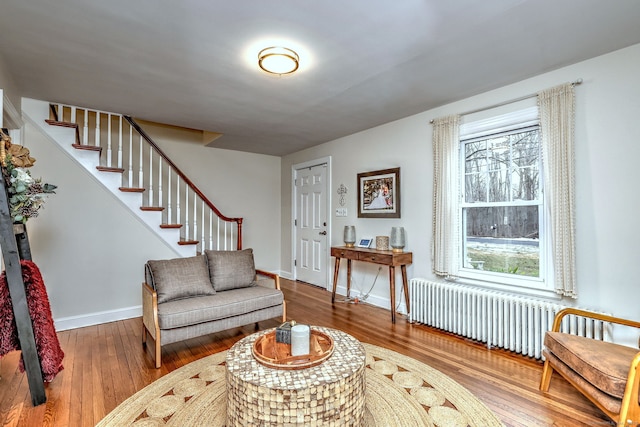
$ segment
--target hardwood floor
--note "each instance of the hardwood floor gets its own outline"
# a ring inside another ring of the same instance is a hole
[[[391,324],[389,311],[366,305],[338,302],[332,307],[330,293],[307,284],[283,280],[283,287],[288,304],[288,317],[299,322],[342,329],[362,341],[385,347],[417,359],[445,373],[471,391],[498,415],[507,426],[603,426],[612,425],[603,414],[556,374],[552,380],[550,393],[546,395],[538,391],[542,363],[501,350],[487,350],[485,346],[422,325],[410,324],[400,315],[395,325]],[[7,426],[93,426],[123,400],[163,375],[204,356],[230,348],[239,339],[254,332],[253,325],[166,346],[163,350],[163,367],[154,369],[151,355],[141,347],[141,318],[135,318],[96,326],[60,332],[59,337],[65,354],[64,369],[46,388],[47,402],[37,407],[31,405],[26,375],[18,371],[19,352],[13,352],[2,359],[0,369],[0,424]],[[260,323],[261,329],[278,326],[276,319]]]

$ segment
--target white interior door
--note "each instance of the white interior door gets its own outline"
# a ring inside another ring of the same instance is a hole
[[[295,263],[296,279],[322,287],[327,287],[327,242],[328,238],[327,209],[328,200],[327,189],[327,164],[323,164],[296,170],[295,187],[296,211],[295,224],[296,246]]]

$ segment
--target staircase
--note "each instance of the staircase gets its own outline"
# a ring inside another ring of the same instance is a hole
[[[180,257],[192,256],[207,249],[218,250],[234,250],[242,248],[242,218],[230,218],[223,215],[149,137],[131,117],[119,114],[23,98],[22,107],[24,116],[81,165],[150,229],[154,232]]]

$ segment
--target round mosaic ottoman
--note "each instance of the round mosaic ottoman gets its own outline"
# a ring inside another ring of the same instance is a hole
[[[312,426],[328,425],[337,426],[360,426],[363,418],[365,407],[365,351],[361,343],[351,336],[343,332],[329,328],[311,327],[332,337],[334,344],[333,354],[325,361],[319,365],[304,369],[288,370],[271,368],[259,363],[252,354],[252,346],[257,339],[273,330],[265,331],[246,337],[239,341],[228,351],[226,359],[227,415],[227,426],[270,425],[289,425]]]

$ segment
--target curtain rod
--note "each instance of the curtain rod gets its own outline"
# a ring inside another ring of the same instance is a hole
[[[531,94],[514,99],[506,101],[485,107],[480,108],[464,112],[459,114],[461,116],[467,115],[495,108],[532,98],[537,96],[537,93]],[[571,83],[572,86],[576,86],[582,84],[584,79],[578,78],[577,80]],[[431,119],[429,123],[433,124],[434,120],[435,119]]]

